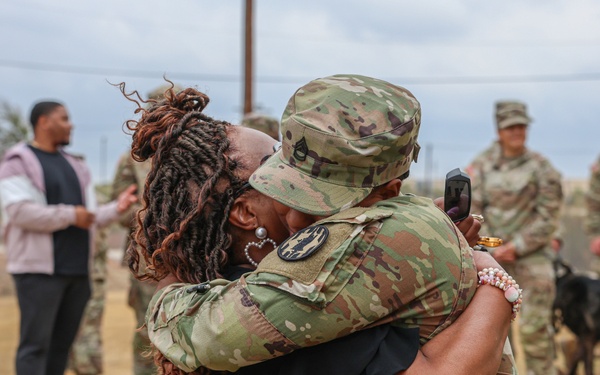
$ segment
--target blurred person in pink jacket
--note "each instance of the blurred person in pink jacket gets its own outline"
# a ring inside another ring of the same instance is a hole
[[[65,105],[54,101],[42,101],[33,106],[30,118],[35,137],[31,143],[20,143],[7,150],[0,164],[0,199],[7,256],[7,271],[13,276],[21,315],[20,324],[20,340],[16,358],[16,371],[18,375],[33,375],[37,374],[62,375],[65,370],[69,349],[77,332],[85,306],[90,296],[89,266],[92,252],[95,227],[105,225],[113,221],[136,200],[134,185],[122,193],[117,200],[101,206],[96,205],[90,173],[83,159],[65,152],[62,148],[70,143],[72,125]]]

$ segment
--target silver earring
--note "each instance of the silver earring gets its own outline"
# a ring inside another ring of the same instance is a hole
[[[255,246],[260,249],[267,243],[271,243],[275,249],[277,247],[277,243],[273,240],[267,237],[268,234],[266,228],[262,227],[258,227],[255,231],[256,237],[262,241],[258,242],[250,242],[245,246],[244,251],[245,256],[251,265],[257,268],[258,264],[250,255],[249,250],[251,246]]]
[[[256,237],[262,240],[266,238],[268,233],[267,232],[266,228],[262,227],[258,227],[257,229],[256,227],[255,233]]]

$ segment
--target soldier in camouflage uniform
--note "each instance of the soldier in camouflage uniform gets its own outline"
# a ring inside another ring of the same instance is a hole
[[[344,336],[359,330],[388,323],[402,327],[419,327],[422,345],[453,330],[453,323],[474,298],[477,282],[472,252],[465,239],[447,216],[428,199],[399,194],[400,187],[419,148],[416,142],[420,124],[420,104],[407,90],[376,79],[359,76],[334,76],[313,81],[297,91],[289,103],[282,120],[283,146],[249,180],[253,188],[283,204],[274,204],[277,213],[295,234],[261,260],[256,271],[231,284],[221,279],[201,284],[171,284],[155,295],[148,312],[147,321],[151,341],[168,359],[186,372],[202,367],[231,370]],[[463,345],[449,346],[450,338],[436,357],[445,351],[443,367],[456,369],[458,373],[486,372],[497,367],[504,340],[495,341],[480,332],[497,330],[494,339],[506,337],[511,306],[495,288],[485,286],[477,295],[487,299],[485,310],[492,309],[489,320],[467,320],[467,324],[480,323],[491,324],[471,332],[468,341],[479,349],[468,362],[459,353]],[[500,373],[514,373],[516,368],[508,355]],[[317,223],[302,230],[300,222],[309,224],[321,218]],[[173,282],[167,278],[158,287]]]
[[[249,113],[244,116],[241,124],[242,126],[258,130],[270,136],[274,139],[278,141],[280,138],[279,127],[279,123],[277,119],[272,117],[256,113]]]
[[[133,371],[135,375],[152,375],[156,373],[156,367],[150,354],[150,343],[146,329],[142,328],[145,322],[145,313],[151,298],[156,288],[156,283],[148,281],[140,281],[135,278],[134,275],[130,275],[130,287],[128,295],[128,304],[134,311],[136,318],[136,329],[134,333],[132,345],[133,361]],[[120,157],[113,183],[113,194],[117,194],[129,186],[133,184],[137,186],[138,195],[140,198],[137,204],[132,205],[128,211],[122,215],[119,223],[130,232],[126,239],[124,247],[125,255],[130,243],[130,237],[136,227],[135,214],[141,207],[141,197],[145,182],[146,177],[151,166],[151,161],[141,162],[135,162],[128,151]],[[124,264],[128,260],[124,258]]]
[[[600,159],[598,159],[592,167],[591,171],[591,175],[589,183],[589,188],[586,199],[587,205],[586,228],[587,232],[590,237],[590,251],[596,256],[600,256]],[[600,259],[595,257],[593,264],[594,271],[600,274]]]
[[[103,359],[102,336],[101,329],[105,303],[106,291],[107,267],[107,259],[108,245],[106,241],[107,233],[105,227],[96,232],[95,245],[95,251],[93,256],[90,275],[92,292],[91,297],[86,306],[77,336],[71,348],[69,359],[69,368],[74,371],[77,375],[95,375],[103,373]],[[99,202],[109,202],[108,197],[102,195],[98,191],[97,198]]]
[[[489,148],[476,157],[466,171],[472,176],[472,212],[484,214],[485,220],[481,232],[502,238],[505,243],[494,249],[493,256],[518,280],[523,288],[523,307],[519,321],[521,339],[529,374],[547,375],[556,373],[552,363],[554,355],[553,336],[551,325],[552,305],[555,293],[554,271],[552,266],[553,252],[550,243],[557,226],[562,199],[561,176],[548,160],[541,155],[525,148],[526,132],[530,121],[523,103],[512,101],[501,101],[496,103],[496,122],[499,139]]]

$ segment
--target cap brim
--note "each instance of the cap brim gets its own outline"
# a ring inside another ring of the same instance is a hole
[[[504,129],[512,126],[519,125],[528,125],[530,124],[532,120],[528,117],[522,116],[515,116],[508,118],[499,122],[498,124],[498,128],[500,129]]]
[[[338,185],[309,176],[288,165],[282,158],[282,153],[280,149],[252,174],[249,181],[253,188],[287,206],[308,214],[322,216],[331,215],[354,206],[365,198],[371,192],[373,188],[357,188]]]

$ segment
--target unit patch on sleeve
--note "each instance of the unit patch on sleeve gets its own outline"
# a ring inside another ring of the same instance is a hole
[[[296,233],[279,246],[277,253],[280,258],[286,261],[297,261],[309,257],[325,243],[329,235],[329,231],[327,227],[320,225],[308,227]]]

